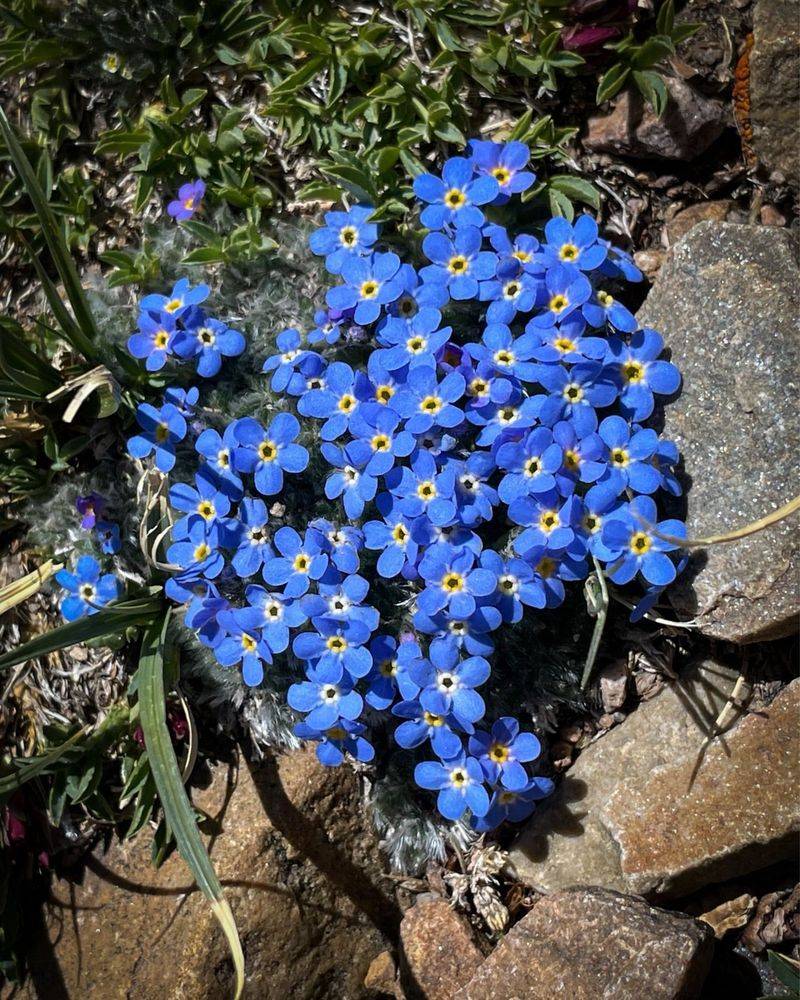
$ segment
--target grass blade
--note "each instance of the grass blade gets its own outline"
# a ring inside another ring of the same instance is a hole
[[[0,589],[0,616],[37,593],[43,584],[62,568],[62,564],[47,560],[41,566],[22,577],[11,581]]]
[[[139,698],[140,720],[151,770],[166,819],[174,835],[179,851],[201,890],[210,902],[213,913],[219,922],[227,939],[232,955],[236,977],[235,1000],[241,996],[244,984],[244,958],[234,918],[199,832],[194,812],[185,790],[166,722],[164,676],[164,645],[169,619],[168,611],[162,620],[151,623],[143,637],[137,689]]]
[[[97,337],[97,328],[73,261],[51,207],[40,186],[32,167],[12,130],[4,111],[0,107],[0,129],[11,158],[37,214],[43,235],[73,311],[76,323],[89,346],[91,360],[97,360],[92,343]]]
[[[11,764],[14,769],[11,773],[0,777],[0,799],[11,794],[28,781],[45,772],[78,744],[87,731],[84,726],[76,732],[63,743],[41,755],[29,758],[18,758],[12,759]]]
[[[50,392],[56,389],[61,383],[61,378],[55,369],[31,350],[24,341],[22,328],[8,317],[0,317],[0,396],[31,401],[41,401]]]
[[[95,614],[60,626],[0,656],[0,669],[11,667],[62,648],[115,633],[129,626],[149,624],[164,610],[160,591],[130,600],[112,603]]]

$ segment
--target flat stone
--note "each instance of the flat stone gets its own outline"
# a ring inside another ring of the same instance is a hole
[[[193,792],[194,805],[215,819],[211,856],[235,916],[246,958],[246,996],[290,997],[294,1000],[337,1000],[364,996],[363,982],[373,959],[395,941],[400,918],[393,896],[383,892],[383,867],[376,837],[361,802],[355,774],[346,768],[331,770],[318,765],[312,749],[291,753],[250,769],[243,762],[236,775],[223,765],[215,768],[210,786]],[[113,845],[107,853],[91,856],[82,885],[55,880],[52,895],[62,903],[46,916],[46,939],[32,942],[31,963],[36,972],[21,991],[21,997],[80,997],[84,1000],[127,1000],[131,998],[229,1000],[233,993],[232,969],[225,940],[202,894],[192,890],[192,877],[175,851],[157,871],[151,865],[151,837],[146,830],[131,842]]]
[[[469,981],[484,959],[476,944],[468,923],[441,897],[421,897],[403,916],[400,931],[403,959],[407,965],[408,977],[426,1000],[450,1000],[454,992]]]
[[[798,274],[789,234],[776,228],[705,222],[694,227],[671,250],[637,319],[662,333],[683,378],[680,395],[665,408],[664,435],[675,440],[682,454],[688,491],[676,513],[685,515],[690,538],[713,536],[746,526],[784,505],[796,495],[800,473],[800,344]],[[695,550],[688,569],[667,592],[680,615],[696,618],[704,633],[741,644],[791,634],[800,612],[800,518],[796,516],[736,542]]]
[[[669,97],[665,113],[659,118],[632,87],[620,93],[609,115],[590,117],[583,145],[591,151],[612,153],[629,157],[674,160],[691,160],[705,152],[720,135],[726,125],[726,112],[720,102],[707,97],[680,78],[667,78],[666,82]]]
[[[750,56],[750,113],[753,132],[753,145],[759,158],[769,172],[781,172],[787,180],[796,183],[800,180],[800,77],[800,2],[796,0],[757,0],[753,16],[754,45]]]
[[[537,902],[531,911],[506,935],[465,988],[455,994],[456,1000],[551,1000],[555,997],[567,997],[571,1000],[692,1000],[700,995],[712,959],[712,929],[687,916],[651,907],[644,900],[597,888],[581,887],[556,893]]]
[[[584,750],[552,798],[542,804],[516,842],[509,858],[522,880],[547,893],[577,884],[593,884],[658,898],[672,898],[717,881],[769,865],[796,852],[800,809],[795,793],[799,777],[800,681],[795,681],[776,698],[763,715],[747,715],[734,728],[704,748],[705,738],[734,686],[735,673],[708,660],[637,709],[624,723]]]

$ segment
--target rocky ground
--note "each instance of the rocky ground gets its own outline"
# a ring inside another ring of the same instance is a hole
[[[798,515],[736,541],[697,549],[665,617],[693,624],[684,631],[662,623],[638,653],[615,658],[613,643],[605,645],[587,713],[560,723],[547,752],[560,780],[556,793],[505,852],[484,850],[419,880],[391,876],[362,805],[357,774],[323,771],[306,750],[250,766],[242,759],[216,763],[194,794],[241,932],[248,968],[248,995],[306,1000],[404,997],[434,1000],[549,1000],[553,997],[678,1000],[797,995],[778,979],[766,959],[770,949],[798,958],[800,891],[798,883],[800,683],[796,675],[800,564]],[[609,189],[608,224],[633,240],[637,260],[654,282],[639,317],[662,332],[683,373],[683,393],[666,409],[665,431],[681,448],[686,496],[682,510],[694,539],[724,533],[764,517],[799,493],[800,453],[797,227],[794,188],[800,178],[800,4],[795,0],[696,0],[682,15],[705,24],[674,61],[667,115],[658,121],[627,93],[585,127],[578,160]],[[154,871],[145,838],[90,855],[78,880],[56,880],[46,905],[26,901],[40,928],[25,997],[150,998],[229,996],[232,976],[223,938],[176,856]]]

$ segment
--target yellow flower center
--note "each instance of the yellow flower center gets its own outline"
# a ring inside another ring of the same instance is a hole
[[[498,418],[501,423],[508,424],[513,423],[517,419],[518,413],[517,409],[513,407],[503,407],[498,413]]]
[[[293,560],[293,569],[299,573],[307,573],[310,565],[310,558],[304,553],[298,553]]]
[[[579,248],[575,245],[570,243],[565,243],[560,249],[559,254],[560,258],[565,261],[574,261],[580,254]]]
[[[162,422],[155,427],[155,441],[162,443],[168,439],[169,435],[169,428],[167,424]]]
[[[171,314],[175,312],[183,306],[183,300],[178,298],[168,301],[163,307],[165,311]]]
[[[530,261],[532,256],[528,251],[517,249],[512,254],[513,257],[518,260],[522,263],[526,263]]]
[[[583,398],[584,392],[580,385],[575,383],[571,383],[564,387],[563,394],[564,398],[570,403],[575,403],[580,402]]]
[[[407,529],[401,522],[395,525],[392,531],[392,537],[395,542],[401,545],[404,545],[410,535]]]
[[[423,719],[426,725],[438,728],[442,726],[445,721],[444,717],[425,710],[423,713]]]
[[[197,507],[197,512],[206,520],[212,520],[216,512],[213,502],[206,500],[202,500]]]
[[[383,384],[376,387],[376,400],[383,405],[387,404],[394,394],[395,390],[391,385]]]
[[[545,511],[540,515],[539,522],[540,529],[544,532],[549,534],[559,526],[560,520],[558,512],[553,510]]]
[[[417,354],[423,352],[427,346],[427,340],[419,336],[415,336],[407,340],[407,348],[409,352]]]
[[[348,248],[352,247],[356,243],[357,237],[357,232],[355,228],[351,226],[345,226],[340,230],[339,237],[341,243]]]
[[[494,353],[494,360],[498,365],[508,366],[514,363],[515,355],[510,351],[505,349],[501,349]]]
[[[574,342],[569,338],[561,336],[554,341],[554,346],[560,353],[565,354],[570,353],[575,350],[576,346]]]
[[[464,578],[459,574],[455,572],[449,572],[441,579],[441,587],[448,593],[455,593],[461,591],[464,586]]]
[[[475,377],[469,384],[468,391],[471,396],[482,396],[486,394],[489,387],[487,381],[479,377]]]
[[[419,484],[417,490],[418,496],[425,501],[429,501],[436,497],[437,491],[435,484],[431,481],[424,481]]]
[[[636,555],[642,555],[648,552],[652,545],[652,540],[646,533],[641,531],[635,533],[630,540],[630,550]]]
[[[362,283],[360,290],[361,298],[368,300],[373,299],[377,295],[379,288],[379,283],[371,279]]]
[[[209,556],[211,552],[210,548],[205,542],[201,542],[195,549],[193,554],[195,562],[201,562]]]
[[[457,188],[451,188],[445,195],[444,201],[448,208],[455,210],[460,209],[466,202],[466,197],[463,191]]]
[[[258,454],[261,460],[265,462],[270,462],[274,461],[278,453],[278,448],[274,441],[268,440],[263,440],[258,448]]]
[[[600,290],[602,291],[598,291],[597,296],[599,302],[604,308],[608,308],[614,303],[614,299],[612,295],[605,291]]]
[[[455,768],[450,773],[450,781],[454,788],[463,788],[468,782],[468,776],[461,768]]]
[[[420,404],[420,409],[421,411],[432,415],[438,413],[441,409],[443,404],[440,397],[429,395],[422,400]]]
[[[624,468],[629,464],[630,458],[629,453],[624,448],[614,448],[611,452],[611,460],[613,465],[620,468]]]
[[[557,565],[556,561],[549,557],[543,557],[539,562],[535,568],[537,573],[544,579],[550,578],[555,572]]]
[[[255,639],[247,634],[243,634],[241,638],[241,645],[246,652],[251,653],[256,650],[257,644]]]
[[[348,734],[344,728],[340,726],[334,726],[326,730],[325,734],[328,739],[337,741],[346,739]]]
[[[571,449],[569,449],[564,452],[564,463],[567,468],[572,471],[578,471],[580,464],[580,457],[578,453]]]
[[[625,380],[629,382],[637,382],[641,381],[644,375],[644,366],[638,361],[631,360],[621,366],[622,375]]]
[[[335,654],[342,654],[347,648],[348,644],[345,638],[341,636],[333,635],[327,639],[326,644],[328,649]]]
[[[228,468],[230,462],[230,458],[228,449],[221,449],[217,454],[217,462],[221,468]]]
[[[447,267],[451,274],[456,275],[461,275],[465,273],[468,268],[468,261],[463,255],[455,255],[449,261]]]
[[[356,398],[349,394],[344,394],[338,401],[338,407],[342,412],[347,413],[351,412],[356,407]]]
[[[396,675],[397,671],[397,664],[396,660],[390,659],[385,659],[378,666],[379,673],[384,677],[392,677]]]
[[[552,296],[549,302],[549,308],[552,312],[559,313],[563,311],[568,306],[569,301],[566,295],[559,293]]]
[[[379,452],[385,452],[389,450],[391,443],[389,437],[383,434],[376,434],[371,440],[371,446],[374,451]]]
[[[491,174],[497,181],[500,186],[505,186],[511,178],[511,174],[509,170],[502,166],[497,166],[492,169]]]
[[[510,758],[510,751],[506,745],[499,743],[493,743],[489,749],[488,755],[490,759],[496,763],[501,764],[505,763]]]
[[[167,345],[169,341],[169,335],[167,331],[163,329],[160,329],[155,333],[153,342],[156,349],[164,349]]]

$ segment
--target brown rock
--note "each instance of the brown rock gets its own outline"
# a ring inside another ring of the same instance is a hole
[[[634,262],[636,265],[650,281],[654,280],[662,265],[666,255],[663,250],[655,249],[648,249],[634,253]]]
[[[344,768],[331,771],[318,764],[312,751],[298,751],[250,770],[244,763],[236,774],[219,765],[209,787],[193,794],[195,806],[215,819],[211,856],[232,907],[245,952],[248,996],[342,1000],[363,997],[363,980],[373,960],[396,935],[400,917],[394,901],[382,889],[382,864],[375,835],[361,802],[354,773]],[[107,854],[90,857],[82,886],[56,881],[52,893],[62,904],[47,915],[48,941],[34,942],[31,960],[38,972],[23,997],[68,996],[89,1000],[126,1000],[130,997],[165,1000],[228,1000],[232,994],[232,971],[223,934],[176,852],[158,870],[152,869],[150,837],[145,832],[131,843],[115,844]]]
[[[754,44],[750,57],[750,113],[753,132],[753,145],[759,158],[769,172],[778,172],[795,185],[800,177],[800,117],[797,112],[800,101],[800,3],[796,0],[758,0],[753,15]]]
[[[628,677],[626,662],[622,660],[608,665],[601,671],[599,676],[602,701],[606,713],[613,713],[622,708],[626,700]]]
[[[772,205],[766,204],[761,207],[759,214],[760,220],[763,225],[777,226],[780,227],[785,226],[787,221],[785,216]]]
[[[632,88],[626,90],[619,96],[610,114],[589,119],[587,133],[583,141],[585,147],[593,151],[614,153],[624,156],[673,160],[691,160],[707,150],[720,135],[725,125],[726,113],[719,102],[706,97],[685,81],[677,78],[666,79],[669,98],[664,115],[659,119],[649,106],[645,105],[640,95]]]
[[[669,897],[687,893],[706,884],[769,865],[794,853],[800,822],[800,809],[794,792],[798,779],[798,722],[800,681],[795,681],[774,700],[764,716],[750,715],[704,750],[703,746],[710,723],[717,717],[736,681],[732,672],[709,661],[638,708],[623,724],[584,751],[552,798],[541,805],[512,850],[510,860],[523,880],[546,893],[572,885],[591,883],[650,896]]]
[[[396,997],[400,1000],[404,997],[397,981],[397,970],[395,962],[389,951],[384,951],[374,958],[370,965],[364,980],[364,987],[371,993],[376,993],[381,996]]]
[[[698,223],[705,221],[721,222],[726,220],[734,204],[731,200],[727,200],[702,202],[688,207],[678,212],[666,225],[664,232],[665,243],[668,248],[675,243]]]
[[[541,899],[531,911],[508,933],[465,988],[454,995],[456,1000],[551,1000],[555,997],[568,997],[572,1000],[678,1000],[691,1000],[699,996],[711,962],[713,938],[709,927],[683,915],[650,907],[644,900],[601,889],[580,887]]]
[[[695,227],[673,247],[637,319],[661,332],[682,374],[681,394],[665,408],[664,434],[679,446],[689,487],[678,512],[686,521],[689,538],[702,538],[740,528],[783,506],[796,494],[800,471],[800,325],[800,282],[788,232],[771,227],[705,222]],[[669,590],[669,598],[681,616],[696,618],[704,634],[740,643],[780,637],[796,631],[800,602],[800,538],[797,515],[736,542],[694,551],[687,570]]]
[[[443,898],[432,896],[422,897],[404,914],[400,929],[402,956],[407,966],[409,980],[415,984],[426,1000],[449,1000],[455,991],[468,982],[483,960],[468,925]]]
[[[722,939],[728,931],[744,926],[748,923],[751,914],[756,904],[756,897],[746,894],[742,894],[734,899],[726,901],[699,916],[698,919],[708,924],[712,929],[716,938]]]

